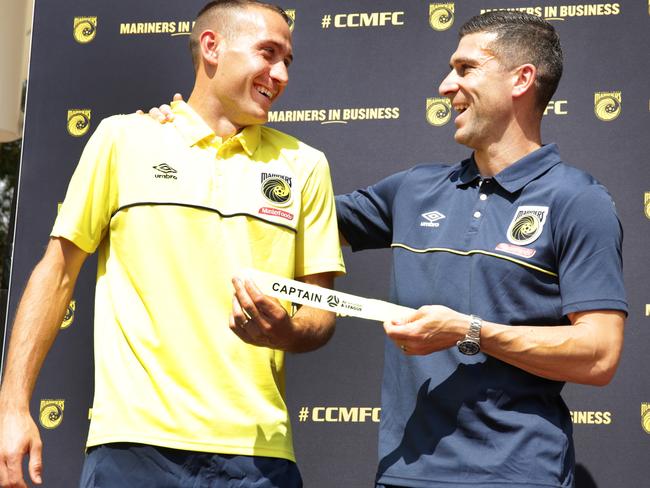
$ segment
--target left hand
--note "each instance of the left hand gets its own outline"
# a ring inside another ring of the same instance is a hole
[[[422,306],[409,317],[401,319],[384,322],[384,329],[388,337],[407,355],[425,355],[455,346],[457,341],[464,337],[467,330],[468,318],[464,315],[444,306],[436,305]]]
[[[157,107],[153,107],[149,110],[148,115],[159,123],[162,124],[173,121],[175,117],[170,105],[166,104],[162,104],[161,106]],[[181,101],[184,99],[180,93],[176,93],[173,97],[173,101]],[[136,114],[140,115],[144,115],[144,112],[140,109],[136,110]]]
[[[286,311],[276,299],[264,295],[252,280],[234,277],[232,281],[235,291],[233,298],[233,307],[229,322],[230,329],[245,342],[254,345],[276,349],[287,350],[291,347],[295,334],[293,321]]]

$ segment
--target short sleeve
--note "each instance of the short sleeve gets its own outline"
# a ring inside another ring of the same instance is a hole
[[[558,237],[555,242],[558,262],[562,308],[564,314],[581,311],[613,309],[627,312],[627,306],[622,273],[622,246],[623,232],[612,199],[605,189],[599,185],[593,185],[579,192],[565,204],[555,224]]]
[[[373,249],[390,247],[393,233],[393,204],[396,195],[407,173],[404,171],[390,176],[369,187],[336,197],[336,205],[340,231],[354,251],[366,249]]]
[[[326,158],[321,152],[321,157],[316,163],[309,175],[302,189],[302,205],[299,224],[297,228],[295,270],[295,276],[298,277],[325,272],[345,273],[345,269],[340,246],[334,199],[329,168]]]
[[[96,250],[107,230],[112,213],[117,207],[116,185],[114,183],[115,137],[113,128],[114,124],[105,119],[98,127],[87,143],[69,184],[65,197],[50,235],[54,237],[62,237],[68,239],[85,252],[92,253]]]

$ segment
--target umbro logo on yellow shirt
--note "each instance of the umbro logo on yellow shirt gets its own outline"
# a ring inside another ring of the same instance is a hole
[[[159,173],[154,173],[154,177],[156,178],[173,179],[177,179],[177,176],[174,174],[178,172],[166,163],[162,163],[158,165],[152,167]]]

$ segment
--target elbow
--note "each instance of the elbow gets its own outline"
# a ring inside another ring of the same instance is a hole
[[[616,358],[603,358],[596,363],[589,373],[585,383],[592,386],[602,387],[608,385],[614,378],[618,365],[618,357]]]

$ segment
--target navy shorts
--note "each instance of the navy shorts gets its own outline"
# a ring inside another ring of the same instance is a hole
[[[286,459],[256,456],[228,455],[187,451],[146,445],[127,443],[112,443],[89,448],[83,466],[80,484],[80,488],[283,488],[302,488],[302,480],[296,464]]]

